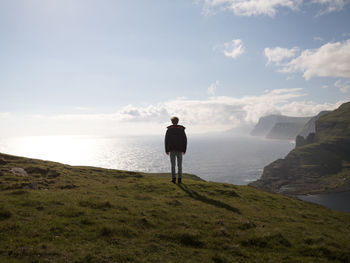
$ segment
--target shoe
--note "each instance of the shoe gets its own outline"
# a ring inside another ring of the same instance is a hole
[[[172,183],[176,183],[176,179],[174,177],[171,181]]]
[[[178,178],[178,184],[181,184],[182,182],[182,178]]]

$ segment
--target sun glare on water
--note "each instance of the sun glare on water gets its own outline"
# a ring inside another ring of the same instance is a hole
[[[167,170],[167,159],[163,151],[163,141],[160,139],[148,142],[149,139],[137,139],[133,137],[116,137],[112,138],[88,136],[30,136],[25,137],[20,137],[4,139],[0,139],[0,152],[13,155],[52,161],[58,162],[71,165],[78,165],[95,166],[114,169],[142,171],[148,172],[153,171],[163,171]]]
[[[67,136],[33,136],[27,137],[12,138],[7,140],[7,143],[2,144],[0,147],[0,151],[10,154],[18,155],[28,157],[55,161],[69,164],[80,165],[88,165],[93,159],[98,147],[96,140],[89,137]]]

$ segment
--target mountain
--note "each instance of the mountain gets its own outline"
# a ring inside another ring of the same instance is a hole
[[[278,194],[270,193],[248,186],[238,186],[221,183],[206,182],[193,175],[184,174],[184,183],[180,185],[170,183],[170,174],[153,174],[88,167],[70,166],[52,162],[0,154],[0,262],[174,262],[350,262],[350,214],[332,211],[323,207]]]
[[[260,117],[258,122],[254,128],[251,132],[251,135],[254,136],[260,136],[265,137],[277,122],[281,119],[282,115],[270,115],[262,117]]]
[[[312,117],[293,117],[281,115],[268,115],[260,118],[257,124],[251,132],[251,135],[256,136],[260,136],[265,137],[271,139],[295,139],[296,136],[304,126],[310,119]]]
[[[265,167],[263,174],[260,179],[250,184],[253,186],[270,191],[288,194],[300,194],[341,191],[350,190],[350,102],[343,104],[336,110],[323,115],[316,120],[315,125],[315,133],[310,133],[302,143],[298,142],[301,136],[297,138],[297,147],[293,150],[283,159],[279,159]]]
[[[296,137],[295,142],[295,146],[296,148],[304,145],[314,143],[315,141],[316,125],[316,121],[321,117],[324,115],[328,114],[330,111],[322,111],[317,115],[311,118],[304,126]]]
[[[317,120],[321,117],[331,112],[329,111],[321,111],[320,113],[310,119],[304,126],[297,135],[302,136],[306,139],[309,134],[311,133],[315,133],[316,131],[316,120]]]

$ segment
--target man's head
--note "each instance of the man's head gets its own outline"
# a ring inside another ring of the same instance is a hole
[[[177,125],[179,121],[179,118],[175,116],[172,116],[174,117],[170,117],[172,118],[170,119],[173,125]]]

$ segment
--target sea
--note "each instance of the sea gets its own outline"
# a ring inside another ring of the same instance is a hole
[[[4,138],[0,138],[0,152],[20,156],[59,162],[71,165],[82,165],[141,172],[160,173],[170,173],[170,158],[165,154],[164,143],[164,136],[134,136],[112,137],[90,136],[35,136]],[[240,185],[245,185],[260,178],[265,166],[277,159],[284,158],[295,145],[293,141],[272,140],[250,136],[236,136],[224,134],[213,136],[188,135],[188,148],[183,160],[183,172],[194,174],[207,181],[222,182]],[[298,196],[299,199],[319,204],[334,210],[350,212],[350,192],[330,194]]]
[[[298,196],[298,198],[304,201],[315,203],[337,211],[346,212],[350,213],[350,191],[345,191],[347,192],[341,192],[324,194],[308,195],[302,195]]]
[[[0,139],[0,152],[9,154],[59,162],[71,165],[83,165],[124,170],[158,173],[170,172],[170,164],[169,157],[165,153],[163,136],[141,136],[107,137],[85,136],[32,136],[30,137],[21,137]],[[188,144],[187,151],[183,159],[183,172],[194,174],[208,181],[222,182],[243,185],[260,178],[264,167],[271,162],[279,158],[283,158],[294,146],[294,142],[290,141],[269,140],[251,136],[230,136],[226,135],[214,136],[188,136]]]

